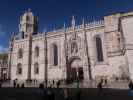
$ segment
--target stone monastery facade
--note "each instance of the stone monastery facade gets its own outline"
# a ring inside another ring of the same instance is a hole
[[[133,79],[133,12],[125,13],[118,13],[106,16],[104,16],[103,20],[95,21],[87,23],[83,20],[81,25],[75,25],[75,20],[73,16],[71,23],[71,27],[65,27],[65,25],[60,29],[49,32],[39,33],[38,30],[38,19],[31,11],[27,11],[20,17],[19,32],[13,34],[10,42],[9,61],[9,76],[11,80],[18,79],[19,81],[32,80],[44,81],[53,80],[70,80],[74,81],[78,77],[82,81],[88,81],[92,79],[96,79],[104,77],[111,80],[117,78],[123,79],[128,78]]]

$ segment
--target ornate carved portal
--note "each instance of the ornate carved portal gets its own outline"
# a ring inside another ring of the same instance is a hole
[[[81,59],[77,57],[74,57],[70,59],[69,62],[68,68],[67,77],[69,81],[69,82],[73,82],[77,80],[77,77],[79,81],[82,81],[84,78],[83,67],[81,61]]]

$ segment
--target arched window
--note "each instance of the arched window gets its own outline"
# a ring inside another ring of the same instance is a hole
[[[40,64],[36,63],[34,65],[34,74],[39,74],[39,65]]]
[[[54,66],[58,65],[58,49],[57,45],[54,44],[53,47],[53,64]]]
[[[20,49],[18,51],[18,58],[22,58],[23,56],[23,51],[24,50]]]
[[[20,62],[17,66],[17,74],[20,75],[22,74],[22,64]]]
[[[96,38],[96,45],[97,57],[97,61],[99,62],[103,61],[103,54],[102,45],[102,41],[100,37],[98,36],[96,36],[95,40]]]
[[[37,45],[35,48],[35,57],[39,57],[39,47]]]

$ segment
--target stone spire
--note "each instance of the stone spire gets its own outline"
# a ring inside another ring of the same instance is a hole
[[[63,28],[65,32],[66,30],[66,23],[64,21],[64,25]]]
[[[83,17],[82,22],[83,29],[85,26],[85,22]]]
[[[64,21],[64,25],[63,27],[65,30],[66,26],[66,23]]]
[[[75,28],[75,18],[76,17],[72,16],[72,20],[71,24],[73,29]]]

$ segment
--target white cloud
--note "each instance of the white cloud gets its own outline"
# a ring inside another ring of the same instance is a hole
[[[0,45],[0,53],[4,53],[8,52],[8,48],[4,47],[5,46]]]

